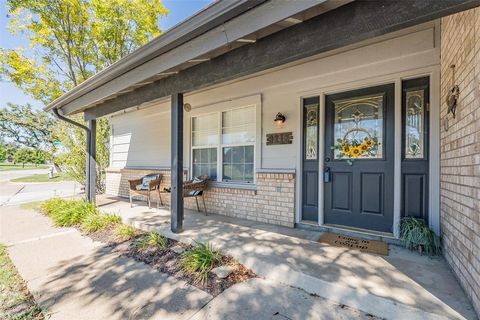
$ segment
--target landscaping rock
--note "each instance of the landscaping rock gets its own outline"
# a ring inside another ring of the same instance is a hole
[[[227,278],[234,270],[234,268],[230,266],[221,266],[214,268],[211,272],[215,274],[218,278],[223,279]]]
[[[176,246],[171,247],[171,250],[176,253],[178,254],[182,254],[185,250],[185,248],[183,248],[183,247],[179,245],[174,245]]]

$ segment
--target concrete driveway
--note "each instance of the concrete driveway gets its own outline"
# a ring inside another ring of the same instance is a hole
[[[281,319],[377,319],[375,317],[345,305],[340,305],[302,290],[260,278],[256,278],[244,283],[235,285],[215,297],[183,281],[157,271],[142,263],[117,255],[101,244],[81,235],[77,230],[70,228],[54,228],[49,219],[33,211],[9,205],[0,211],[0,242],[6,245],[12,260],[39,304],[45,308],[51,319],[79,320],[94,319],[100,320],[133,319]]]
[[[63,197],[78,194],[80,193],[80,186],[77,182],[70,181],[42,183],[20,183],[10,182],[10,180],[36,174],[47,174],[50,169],[40,169],[38,170],[24,170],[0,171],[0,206],[17,205],[22,203],[45,200],[57,196]]]

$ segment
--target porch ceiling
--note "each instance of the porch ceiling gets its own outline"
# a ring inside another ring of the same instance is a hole
[[[222,0],[215,3],[160,36],[91,78],[53,102],[45,109],[49,110],[57,107],[63,115],[80,112],[87,108],[136,89],[145,85],[170,76],[242,46],[247,45],[261,38],[278,31],[349,2],[353,0],[342,0],[338,1],[326,0],[276,1],[256,0],[252,1],[240,0]]]
[[[480,5],[480,0],[432,0],[392,1],[386,0],[370,2],[357,1],[339,6],[351,0],[336,2],[334,7],[329,0],[311,0],[307,1],[287,2],[269,1],[243,14],[202,35],[135,68],[100,86],[93,86],[90,91],[76,98],[67,97],[54,102],[46,109],[59,108],[64,115],[85,111],[85,119],[93,119],[133,107],[180,92],[189,92],[249,75],[395,31],[419,24]],[[206,46],[205,41],[213,43],[213,47]],[[172,63],[176,59],[181,63]]]

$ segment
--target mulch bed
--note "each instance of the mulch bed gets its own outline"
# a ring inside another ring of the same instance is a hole
[[[221,255],[221,261],[217,266],[227,265],[233,267],[233,272],[223,279],[219,278],[214,274],[210,272],[207,280],[203,283],[197,282],[195,276],[186,273],[181,270],[180,261],[181,255],[170,248],[175,247],[181,247],[188,251],[192,246],[177,241],[172,239],[168,239],[168,249],[162,250],[155,248],[149,248],[142,250],[135,246],[135,242],[147,233],[141,233],[129,240],[123,240],[118,238],[114,233],[114,226],[94,233],[86,234],[92,239],[106,244],[115,252],[121,255],[132,258],[138,261],[142,262],[163,273],[166,273],[176,278],[184,281],[214,296],[216,296],[234,284],[243,282],[256,276],[253,272],[229,256]]]

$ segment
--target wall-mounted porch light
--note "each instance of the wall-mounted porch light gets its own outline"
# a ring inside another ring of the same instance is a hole
[[[274,120],[276,128],[283,128],[284,124],[286,120],[286,117],[280,112],[278,112]]]

